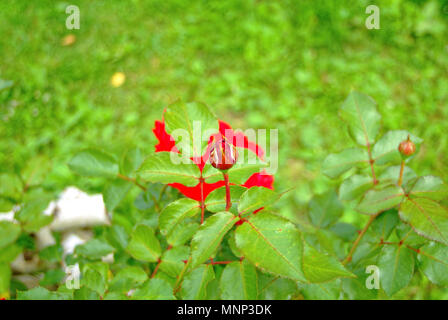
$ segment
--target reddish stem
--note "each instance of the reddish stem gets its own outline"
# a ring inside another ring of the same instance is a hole
[[[133,183],[142,190],[145,191],[146,191],[146,187],[142,186],[144,185],[139,184],[135,178],[133,178],[123,175],[119,173],[118,173],[117,177],[119,178]]]
[[[158,262],[152,274],[151,273],[151,278],[154,278],[157,273],[159,268],[162,261],[161,259],[158,259]]]
[[[227,172],[223,172],[224,179],[225,183],[226,193],[226,208],[225,210],[227,211],[232,207],[230,191],[230,187],[228,174]]]
[[[205,206],[204,201],[204,189],[203,191],[204,184],[204,180],[201,175],[200,179],[199,180],[200,184],[201,196],[200,206],[201,210],[201,225],[204,221]]]
[[[371,169],[372,174],[373,182],[374,185],[378,184],[378,180],[377,180],[375,172],[374,165],[375,160],[372,157],[371,147],[369,142],[367,142],[367,148],[369,160],[369,162]]]
[[[151,278],[154,278],[155,277],[157,273],[161,263],[162,263],[162,260],[159,258],[157,262],[157,264],[152,274],[151,273]],[[167,251],[171,249],[172,247],[172,245],[169,245],[166,250]]]
[[[367,223],[364,227],[359,234],[352,247],[347,257],[343,260],[342,264],[344,264],[344,265],[348,263],[352,260],[352,257],[358,245],[363,237],[367,231],[367,230],[372,223],[379,214],[378,212],[378,214],[371,216]]]
[[[213,261],[213,259],[210,259],[210,262],[207,264],[212,265],[221,265],[228,264],[234,262],[238,262],[236,261]]]

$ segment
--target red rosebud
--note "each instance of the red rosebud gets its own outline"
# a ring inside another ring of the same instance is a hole
[[[227,170],[231,168],[236,162],[238,157],[238,153],[235,147],[227,142],[226,140],[222,139],[223,140],[215,141],[213,144],[210,151],[210,156],[209,160],[212,166],[220,170]]]
[[[399,152],[403,155],[406,156],[410,156],[415,153],[416,149],[416,148],[415,144],[411,141],[409,135],[407,140],[401,142],[398,148]]]

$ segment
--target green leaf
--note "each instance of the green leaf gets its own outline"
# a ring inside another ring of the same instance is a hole
[[[88,288],[100,294],[100,295],[104,295],[105,291],[106,291],[107,287],[106,279],[104,279],[101,273],[93,269],[90,268],[86,270],[86,271],[83,275],[82,280],[82,284]]]
[[[418,255],[418,259],[420,263],[420,268],[429,280],[434,283],[440,286],[447,287],[448,285],[448,247],[438,243],[432,242],[420,248],[420,254]]]
[[[124,175],[133,177],[135,172],[138,170],[142,163],[144,159],[142,152],[139,148],[134,148],[127,151],[122,158],[120,165],[120,167],[121,171]]]
[[[78,153],[69,161],[68,165],[71,170],[80,175],[85,176],[101,177],[112,178],[116,177],[119,172],[119,168],[118,164],[115,159],[111,156],[101,151],[93,149],[88,149]]]
[[[95,239],[95,238],[90,240],[84,244],[80,245],[75,248],[75,253],[84,257],[95,260],[100,259],[105,256],[115,251],[115,249],[105,241],[100,239]]]
[[[217,119],[205,104],[196,102],[186,103],[179,101],[167,107],[164,117],[167,132],[172,135],[176,142],[176,147],[184,154],[188,154],[188,157],[192,157],[201,156],[208,143],[210,135],[219,131],[219,127]],[[183,139],[178,139],[179,136]]]
[[[10,267],[8,263],[0,263],[0,297],[3,297],[9,295],[10,282],[11,280],[12,272]]]
[[[164,272],[168,275],[175,278],[179,275],[185,265],[184,261],[188,260],[190,252],[190,248],[186,246],[178,246],[164,252],[161,259],[161,263],[159,269]]]
[[[44,277],[38,283],[42,286],[47,286],[56,285],[62,282],[63,279],[65,278],[66,274],[62,269],[55,269],[53,270],[49,270],[45,272]]]
[[[356,238],[358,233],[357,232],[357,228],[351,224],[342,222],[339,222],[330,228],[330,231],[334,233],[337,236],[346,241],[354,241]]]
[[[335,233],[326,229],[317,229],[312,233],[307,233],[309,232],[303,234],[305,240],[312,246],[319,251],[322,250],[326,253],[328,253],[342,260],[345,258],[346,254],[345,245],[343,240],[338,237]]]
[[[207,287],[207,291],[206,296],[207,294],[207,300],[221,300],[221,295],[219,283],[220,283],[218,279],[214,278],[216,279],[214,279],[208,283]]]
[[[396,226],[398,225],[399,221],[398,215],[396,209],[392,209],[384,212],[377,216],[373,223],[370,226],[367,232],[364,237],[370,239],[375,239],[376,242],[381,239],[386,240],[391,234]]]
[[[32,186],[40,184],[43,182],[46,176],[51,170],[51,161],[48,157],[44,156],[38,156],[30,159],[22,170],[21,175],[25,185],[28,186]]]
[[[379,290],[373,288],[371,289],[367,288],[366,284],[367,278],[371,276],[371,273],[366,273],[366,266],[363,266],[359,269],[353,271],[357,278],[349,278],[341,279],[342,285],[342,290],[349,300],[372,300],[377,298]]]
[[[62,261],[63,252],[63,248],[60,244],[56,244],[54,245],[48,246],[39,251],[39,258],[43,260],[45,260],[49,262],[58,262]]]
[[[8,245],[2,248],[0,248],[0,264],[3,263],[9,263],[15,260],[19,254],[23,252],[23,247],[19,245],[16,243]]]
[[[7,213],[13,210],[14,206],[15,203],[10,199],[2,198],[0,195],[0,218],[2,214],[3,213]]]
[[[323,228],[328,227],[338,221],[341,216],[342,216],[344,208],[341,202],[339,201],[338,196],[335,191],[330,191],[323,194],[314,196],[309,203],[309,215],[313,224],[318,227]]]
[[[57,292],[53,292],[41,287],[36,287],[26,291],[21,291],[17,292],[17,300],[65,300],[66,296],[62,294]]]
[[[124,293],[114,292],[107,292],[103,298],[103,300],[115,300],[113,301],[120,300],[129,300],[128,296]]]
[[[98,273],[105,282],[106,284],[106,282],[109,277],[110,272],[109,268],[109,264],[101,261],[94,261],[96,262],[87,263],[83,264],[81,269],[82,277],[86,277],[84,276],[90,271],[94,271]]]
[[[239,201],[238,207],[238,211],[241,216],[245,217],[249,216],[252,212],[256,210],[270,205],[277,201],[280,197],[276,192],[268,188],[255,186],[248,189],[244,192]]]
[[[186,274],[184,279],[182,283],[181,291],[181,295],[182,299],[187,300],[202,300],[206,299],[207,291],[207,286],[215,277],[212,265],[201,265],[196,268],[191,270],[190,272]]]
[[[140,267],[136,266],[127,266],[119,270],[110,283],[109,291],[114,291],[127,292],[132,289],[148,280],[148,276],[144,270]]]
[[[109,243],[116,248],[121,250],[125,250],[128,244],[129,238],[129,236],[124,227],[120,225],[116,224],[114,225],[113,225],[109,228],[108,229],[106,233],[106,237]]]
[[[410,189],[409,194],[412,198],[417,197],[421,197],[436,200],[442,200],[448,198],[448,187],[441,178],[433,176],[422,176],[408,183],[409,189]]]
[[[308,280],[312,283],[325,282],[333,280],[340,277],[350,277],[354,276],[352,273],[345,269],[343,265],[334,257],[326,253],[318,251],[310,245],[305,241],[303,241],[304,248],[302,261],[303,267],[303,272],[307,280]]]
[[[154,278],[147,281],[143,286],[139,288],[133,293],[132,298],[139,300],[173,300],[175,299],[173,295],[173,289],[171,285],[166,281],[158,278]]]
[[[150,182],[159,182],[164,184],[173,183],[179,183],[189,187],[196,186],[199,182],[200,172],[198,166],[189,159],[180,161],[179,159],[173,159],[170,157],[178,157],[177,153],[165,152],[159,152],[150,156],[145,159],[137,173],[142,180]]]
[[[392,208],[400,204],[404,197],[404,193],[403,189],[395,185],[390,185],[380,189],[373,189],[367,192],[361,201],[356,208],[357,211],[364,214],[373,215],[378,213]]]
[[[301,268],[302,248],[302,243],[300,233],[294,225],[285,219],[275,215],[265,212],[260,212],[256,215],[251,217],[248,221],[237,227],[235,234],[236,245],[241,250],[245,257],[256,266],[276,275],[282,276],[301,281],[306,281]]]
[[[163,271],[159,271],[154,277],[155,278],[164,280],[170,284],[172,286],[176,285],[176,283],[177,279],[169,276],[165,273]]]
[[[234,224],[238,221],[237,217],[229,212],[220,212],[211,216],[201,225],[199,229],[193,237],[191,244],[192,266],[193,268],[207,260],[213,257],[221,242],[226,233],[232,228]]]
[[[11,198],[17,200],[19,199],[23,190],[23,186],[21,181],[19,177],[17,175],[10,173],[4,173],[0,174],[0,196]]]
[[[43,211],[47,208],[50,201],[50,198],[43,196],[42,197],[38,196],[37,198],[26,203],[22,207],[15,215],[16,219],[21,222],[23,229],[28,232],[37,232],[43,227],[51,223],[53,219],[53,216],[44,214]]]
[[[329,154],[325,159],[322,165],[322,172],[329,177],[333,179],[338,177],[349,170],[355,167],[365,167],[368,163],[368,154],[365,149],[357,148],[351,148],[335,154]]]
[[[19,237],[21,230],[19,225],[15,223],[7,221],[0,221],[0,248],[7,246],[13,243]]]
[[[232,262],[225,267],[220,279],[221,295],[223,300],[256,300],[258,292],[257,285],[257,272],[255,267],[245,260],[238,262]]]
[[[271,280],[267,285],[262,287],[261,291],[259,293],[258,299],[263,300],[290,300],[295,298],[298,294],[298,288],[296,282],[289,279],[281,278],[278,277]]]
[[[384,245],[378,261],[378,266],[380,270],[380,282],[381,286],[389,296],[391,296],[408,285],[412,278],[414,271],[415,260],[414,257],[414,252],[402,246],[394,245]]]
[[[381,116],[378,112],[376,106],[376,102],[370,97],[364,94],[354,91],[352,91],[344,102],[340,110],[340,115],[343,120],[347,122],[351,137],[359,144],[364,146],[373,145],[381,127]]]
[[[336,300],[340,297],[341,291],[341,280],[337,278],[337,280],[326,283],[306,284],[300,284],[300,289],[303,295],[306,300]]]
[[[226,190],[225,185],[212,191],[206,198],[205,203],[207,210],[211,212],[217,212],[224,211],[226,207]],[[230,188],[230,193],[232,201],[232,207],[229,211],[237,215],[237,206],[240,200],[241,195],[248,189],[244,187],[231,185]]]
[[[441,242],[448,246],[448,209],[442,206],[438,203],[430,199],[424,198],[408,198],[400,205],[399,212],[400,217],[404,222],[409,223],[418,234],[429,239]]]
[[[84,286],[83,286],[79,289],[74,291],[73,295],[73,299],[76,300],[99,300],[100,298],[99,294],[96,292]]]
[[[182,198],[178,200],[171,203],[166,207],[162,211],[159,218],[159,224],[161,232],[164,236],[169,235],[177,224],[178,224],[187,218],[190,218],[195,216],[200,212],[200,208],[198,202],[194,200],[187,198]]]
[[[112,212],[124,198],[129,191],[133,185],[131,182],[120,179],[115,179],[107,184],[103,192],[104,200],[105,205],[108,212]]]
[[[187,222],[183,221],[175,226],[173,230],[166,238],[167,242],[171,245],[173,246],[177,246],[182,245],[189,241],[197,231],[199,228],[199,223],[195,222]]]
[[[122,279],[126,278],[127,279],[131,279],[136,283],[142,283],[146,281],[148,277],[148,276],[144,270],[140,267],[134,266],[128,266],[124,268],[118,271],[119,272],[115,275],[114,279]]]
[[[364,194],[368,190],[373,187],[373,183],[372,178],[368,176],[358,175],[354,175],[349,178],[343,181],[341,185],[339,190],[339,194],[340,200],[353,200],[358,198]]]
[[[243,256],[242,252],[237,248],[235,238],[235,229],[233,230],[231,230],[228,237],[227,238],[227,244],[233,255],[239,258],[242,258]]]
[[[148,262],[157,262],[161,254],[161,249],[160,244],[154,233],[153,229],[145,225],[138,225],[132,232],[130,241],[128,245],[127,250],[135,259]]]
[[[398,150],[399,145],[402,141],[407,140],[409,134],[411,139],[417,147],[423,140],[409,133],[409,132],[402,130],[388,131],[374,146],[372,150],[372,155],[374,160],[377,165],[392,164],[400,164],[402,160],[401,154]]]

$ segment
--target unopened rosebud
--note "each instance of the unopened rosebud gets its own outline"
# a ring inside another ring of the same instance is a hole
[[[410,156],[415,153],[416,149],[416,148],[415,144],[411,141],[409,135],[407,139],[407,140],[402,141],[399,146],[398,149],[401,154],[405,156]]]
[[[237,161],[238,155],[237,151],[235,147],[224,140],[214,141],[210,153],[210,162],[212,166],[220,170],[227,170],[231,168]]]

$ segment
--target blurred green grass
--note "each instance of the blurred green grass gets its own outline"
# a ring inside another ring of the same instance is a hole
[[[54,166],[46,186],[57,190],[73,183],[92,190],[100,185],[73,175],[65,165],[74,152],[87,147],[99,147],[118,156],[130,147],[138,146],[150,154],[156,141],[152,134],[153,120],[161,118],[163,107],[178,98],[203,101],[213,108],[217,115],[237,128],[279,128],[279,169],[276,175],[276,189],[297,186],[281,208],[285,214],[297,214],[302,210],[313,193],[323,192],[334,184],[320,174],[321,161],[329,154],[351,145],[344,126],[337,117],[337,110],[352,88],[368,94],[376,100],[383,117],[383,129],[406,129],[426,140],[418,156],[410,165],[420,174],[433,173],[447,180],[448,124],[448,0],[415,0],[375,1],[381,11],[381,30],[368,30],[364,25],[368,1],[179,1],[18,1],[0,1],[0,80],[0,128],[0,171],[18,171],[27,160],[38,154],[51,156]],[[79,5],[81,15],[81,29],[70,31],[65,28],[65,8],[71,4]],[[126,73],[126,82],[118,89],[110,85],[110,77],[117,71]],[[68,34],[76,35],[76,42],[70,46],[61,46],[61,40]]]

